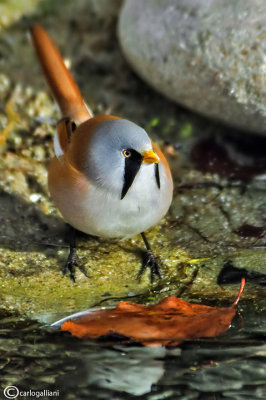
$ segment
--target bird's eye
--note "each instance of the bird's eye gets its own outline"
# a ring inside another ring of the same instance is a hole
[[[127,150],[123,150],[123,154],[125,158],[127,158],[131,156],[131,151],[130,151],[126,149]]]

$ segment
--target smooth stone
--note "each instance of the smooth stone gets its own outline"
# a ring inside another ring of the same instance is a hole
[[[128,61],[139,75],[159,91],[174,101],[206,116],[213,118],[240,129],[266,134],[266,53],[265,0],[244,1],[240,0],[144,0],[126,0],[121,12],[118,31],[122,49]]]

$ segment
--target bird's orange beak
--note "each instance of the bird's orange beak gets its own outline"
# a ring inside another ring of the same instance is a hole
[[[142,153],[143,158],[143,162],[148,163],[159,163],[160,161],[160,159],[156,153],[152,150],[149,150]]]

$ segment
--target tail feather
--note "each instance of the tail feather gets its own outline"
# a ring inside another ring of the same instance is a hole
[[[52,92],[60,108],[63,117],[68,117],[80,122],[87,120],[92,117],[83,99],[79,89],[69,71],[65,65],[63,60],[60,54],[45,30],[40,25],[35,24],[31,30],[31,35],[33,43],[41,65]]]

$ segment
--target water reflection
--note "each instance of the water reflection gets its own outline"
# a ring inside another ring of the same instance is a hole
[[[153,384],[156,384],[162,377],[164,373],[164,358],[167,350],[163,347],[150,348],[152,347],[134,347],[116,346],[111,349],[107,349],[103,351],[100,358],[98,354],[90,354],[87,358],[86,362],[87,372],[87,381],[88,385],[95,385],[102,388],[125,392],[138,396],[146,393],[150,393]]]
[[[216,339],[183,343],[181,347],[172,349],[122,345],[117,343],[96,342],[80,340],[68,334],[50,330],[40,323],[15,319],[2,319],[1,324],[0,350],[1,386],[15,385],[22,390],[40,390],[45,389],[60,390],[60,398],[68,400],[74,399],[113,400],[145,399],[150,400],[171,399],[232,400],[266,399],[266,346],[265,337],[266,321],[264,312],[251,304],[243,308],[242,313],[245,317],[245,327],[237,322],[226,334]]]

